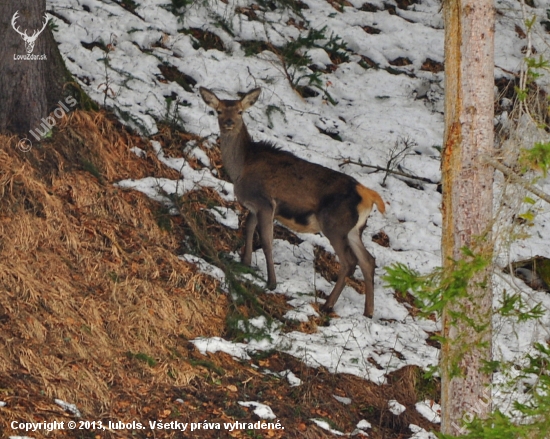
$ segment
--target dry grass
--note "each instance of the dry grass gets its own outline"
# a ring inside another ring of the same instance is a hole
[[[149,384],[184,385],[192,380],[196,372],[177,352],[189,337],[218,335],[223,331],[226,297],[218,293],[217,284],[177,258],[178,238],[160,229],[151,210],[156,207],[140,193],[120,191],[111,184],[118,179],[155,174],[169,177],[170,171],[158,164],[152,154],[146,165],[128,149],[141,141],[115,125],[102,114],[76,112],[62,123],[53,140],[27,153],[17,152],[14,138],[0,137],[0,326],[2,335],[0,345],[0,389],[5,389],[1,399],[7,402],[12,398],[19,398],[17,381],[29,382],[28,390],[75,403],[85,413],[107,411],[111,402],[110,388],[117,382],[124,382],[128,393],[133,391],[131,376],[138,378],[138,387],[144,378]],[[153,359],[157,364],[152,368],[131,354]],[[97,170],[96,178],[84,169],[87,165]]]

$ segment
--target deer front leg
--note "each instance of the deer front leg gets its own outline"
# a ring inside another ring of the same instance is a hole
[[[242,264],[249,266],[251,265],[251,258],[253,246],[253,238],[256,227],[258,222],[257,215],[250,210],[246,220],[245,231],[245,244],[244,253],[242,259]]]
[[[261,245],[265,256],[268,274],[267,289],[273,290],[276,286],[276,278],[272,251],[273,235],[273,208],[270,206],[269,208],[265,207],[257,212]]]

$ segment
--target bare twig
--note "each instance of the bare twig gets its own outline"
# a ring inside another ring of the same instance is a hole
[[[394,171],[393,170],[399,166],[399,165],[407,156],[412,155],[411,151],[417,144],[413,141],[407,137],[408,138],[400,138],[396,140],[394,146],[388,150],[388,160],[386,165],[386,169]],[[386,186],[386,181],[390,171],[386,171],[385,175],[381,184],[383,188]]]
[[[393,174],[407,178],[413,179],[432,184],[439,184],[439,182],[435,182],[427,178],[421,177],[416,176],[411,174],[400,171],[393,170],[388,168],[378,167],[380,166],[366,164],[349,159],[345,159],[339,166],[343,166],[347,164],[352,164],[373,169],[377,172],[380,171],[388,173]]]
[[[520,77],[520,89],[527,91],[527,84],[529,68],[526,62],[523,62],[521,66]],[[526,26],[527,44],[526,51],[524,56],[524,60],[526,60],[532,56],[532,30],[531,26]],[[533,119],[529,109],[524,99],[520,101],[520,111],[523,112]],[[522,12],[523,24],[528,22],[527,14],[525,6],[525,0],[520,0]]]
[[[550,195],[546,193],[527,181],[517,174],[511,169],[494,159],[490,157],[484,155],[480,158],[485,162],[501,172],[507,177],[514,183],[519,185],[528,191],[532,193],[540,198],[550,204]]]

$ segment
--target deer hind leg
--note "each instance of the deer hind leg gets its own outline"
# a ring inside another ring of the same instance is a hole
[[[331,293],[325,303],[321,308],[323,312],[331,312],[345,285],[345,280],[347,276],[353,273],[357,264],[357,258],[350,247],[347,236],[336,235],[328,234],[327,236],[339,259],[340,263],[340,269],[338,275],[337,281]]]
[[[253,239],[255,230],[258,222],[257,215],[250,210],[246,220],[245,231],[245,246],[243,255],[242,259],[242,263],[248,266],[252,265],[251,264],[251,258],[253,247]]]
[[[362,229],[355,227],[348,233],[348,239],[351,249],[356,256],[364,278],[365,286],[365,304],[364,315],[367,317],[372,318],[374,311],[374,283],[375,259],[366,249],[361,239],[361,233]]]
[[[276,287],[276,277],[275,273],[272,248],[273,240],[273,231],[274,211],[273,207],[269,205],[258,210],[257,212],[259,231],[262,249],[264,253],[266,261],[268,275],[267,288],[271,290]]]

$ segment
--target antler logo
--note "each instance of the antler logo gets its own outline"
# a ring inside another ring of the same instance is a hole
[[[17,33],[21,35],[25,43],[25,47],[28,54],[32,53],[34,49],[35,42],[38,37],[44,30],[50,18],[46,15],[44,15],[45,21],[43,27],[39,31],[35,30],[31,36],[27,35],[27,29],[23,33],[19,29],[18,25],[16,29],[16,21],[19,17],[19,11],[16,11],[12,18],[11,24],[13,28]]]

